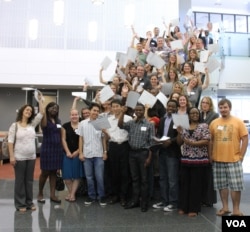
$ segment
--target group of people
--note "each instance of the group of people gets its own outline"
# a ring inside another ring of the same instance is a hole
[[[147,212],[149,205],[149,201],[153,191],[152,177],[159,171],[161,201],[151,206],[168,212],[179,209],[179,214],[187,214],[191,217],[197,216],[201,209],[202,204],[211,205],[215,202],[216,194],[213,189],[218,189],[222,200],[223,208],[216,214],[220,216],[230,213],[228,205],[229,188],[233,202],[233,215],[242,215],[239,208],[240,200],[240,194],[243,188],[243,178],[242,163],[248,144],[248,133],[242,120],[237,119],[230,114],[232,106],[228,99],[224,99],[219,102],[218,106],[221,117],[215,112],[212,100],[208,95],[200,100],[202,90],[209,86],[209,74],[207,68],[204,74],[194,71],[194,62],[199,61],[199,52],[205,48],[203,39],[191,34],[184,51],[172,50],[168,41],[181,38],[180,30],[175,29],[175,33],[169,33],[167,39],[159,36],[159,28],[155,28],[153,38],[149,32],[146,39],[140,38],[135,34],[132,39],[139,38],[136,48],[138,53],[135,63],[128,61],[126,67],[117,67],[127,78],[121,78],[118,71],[110,82],[104,81],[101,68],[99,75],[101,83],[110,85],[114,93],[112,98],[104,102],[100,102],[100,92],[88,103],[88,107],[83,108],[80,117],[76,104],[79,98],[75,98],[70,114],[70,121],[62,125],[58,116],[59,107],[56,103],[52,102],[47,105],[44,112],[42,99],[39,100],[39,113],[35,116],[33,106],[25,105],[19,110],[16,122],[11,125],[9,132],[10,161],[14,168],[16,177],[15,186],[15,205],[16,209],[23,212],[29,209],[35,210],[32,188],[35,159],[35,148],[33,144],[35,137],[35,127],[40,123],[43,134],[43,140],[40,153],[41,169],[39,184],[38,203],[45,203],[43,189],[48,177],[50,182],[50,202],[61,203],[55,193],[56,177],[58,170],[62,170],[62,175],[68,190],[68,194],[65,199],[70,202],[76,201],[76,194],[81,178],[86,178],[88,194],[85,204],[90,205],[97,200],[101,206],[119,202],[125,209],[129,209],[140,206],[141,212]],[[168,99],[166,106],[159,100],[152,106],[137,103],[134,108],[125,107],[129,91],[143,92],[148,91],[155,96],[161,91]],[[162,69],[158,69],[147,63],[146,58],[149,51],[154,52],[162,57],[166,63]],[[188,115],[189,121],[189,129],[174,125],[172,114]],[[95,129],[93,122],[100,117],[107,117],[110,124],[110,128]],[[164,136],[168,138],[159,142],[154,138],[161,138]],[[184,62],[180,63],[180,56],[185,58]],[[107,194],[112,197],[107,200]]]

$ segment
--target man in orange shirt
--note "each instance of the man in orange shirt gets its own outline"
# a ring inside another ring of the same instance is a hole
[[[220,195],[222,203],[222,209],[217,212],[217,216],[222,216],[231,213],[228,207],[229,188],[231,191],[231,195],[233,206],[233,210],[232,215],[237,216],[243,216],[239,208],[240,204],[241,192],[243,189],[243,173],[242,162],[248,146],[248,132],[242,120],[231,115],[230,113],[232,106],[231,102],[227,99],[223,99],[219,101],[218,105],[221,117],[216,119],[212,121],[209,128],[211,133],[210,149],[209,150],[211,158],[213,162],[214,188],[219,190]]]

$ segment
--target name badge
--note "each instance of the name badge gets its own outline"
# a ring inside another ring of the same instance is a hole
[[[62,126],[60,124],[56,124],[57,128],[61,128]]]
[[[219,130],[223,130],[224,128],[224,126],[218,126],[217,129]]]
[[[148,129],[145,127],[141,127],[141,131],[146,131]]]
[[[175,125],[173,125],[173,129],[177,129],[177,126]]]

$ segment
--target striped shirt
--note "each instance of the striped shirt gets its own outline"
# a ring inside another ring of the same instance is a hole
[[[90,124],[90,119],[87,119],[80,122],[77,134],[83,137],[83,153],[85,158],[102,157],[103,155],[102,135],[102,131],[98,130],[97,131],[91,123]]]

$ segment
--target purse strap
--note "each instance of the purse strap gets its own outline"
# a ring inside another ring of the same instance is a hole
[[[15,131],[14,138],[13,147],[14,147],[16,140],[16,135],[18,127],[17,122],[15,124]]]

